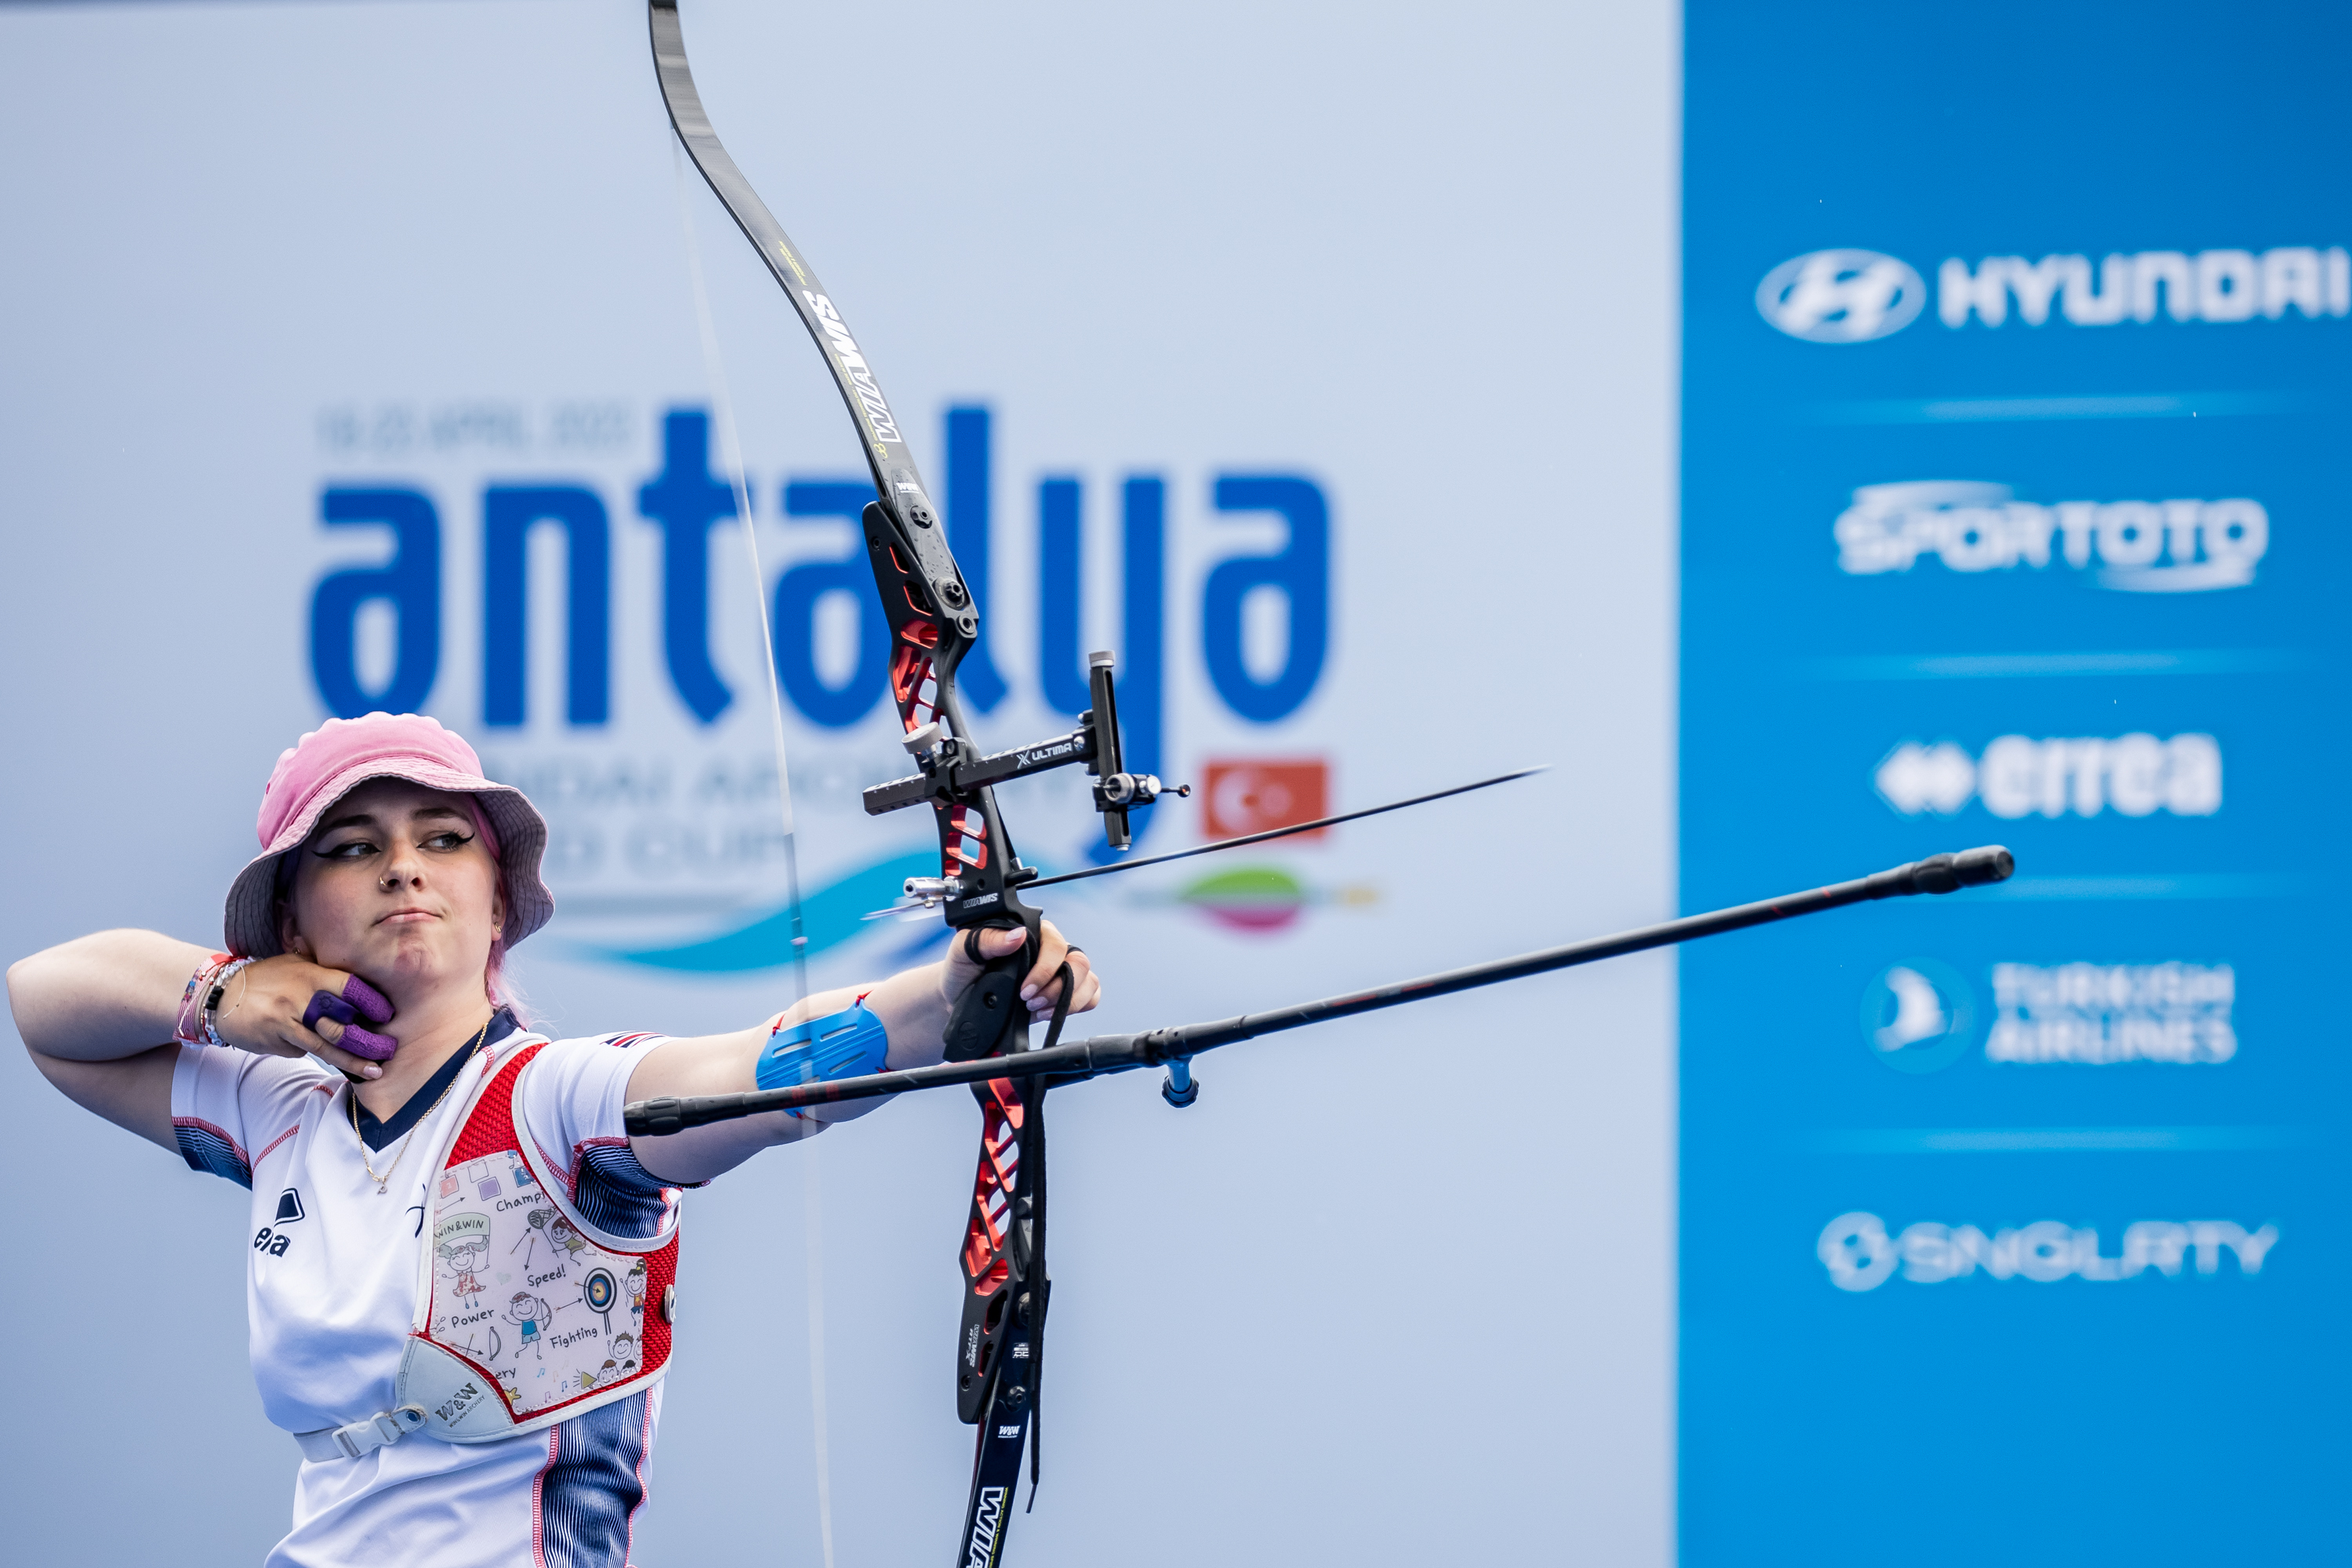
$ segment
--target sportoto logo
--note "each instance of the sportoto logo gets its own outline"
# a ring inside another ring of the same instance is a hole
[[[1874,340],[1901,330],[1918,316],[1927,299],[1925,283],[1916,269],[1898,258],[1868,250],[1835,249],[1813,252],[1784,262],[1766,276],[1757,291],[1757,307],[1766,321],[1781,331],[1810,342],[1846,343]]]
[[[1940,480],[1870,485],[1854,489],[1852,504],[1832,524],[1841,570],[1854,576],[1909,573],[1922,555],[1933,555],[1949,572],[1974,574],[2059,566],[2080,573],[2097,567],[2094,580],[2100,588],[2136,593],[2207,592],[2251,585],[2270,542],[2270,519],[2263,504],[2252,499],[2031,502],[2016,500],[2010,486],[1984,482]]]

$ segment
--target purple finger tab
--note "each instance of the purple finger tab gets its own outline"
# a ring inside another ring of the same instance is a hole
[[[303,1026],[315,1030],[320,1019],[331,1019],[342,1026],[340,1037],[333,1043],[352,1055],[378,1062],[389,1060],[399,1047],[397,1038],[360,1026],[355,1020],[363,1014],[373,1022],[385,1022],[394,1015],[390,1004],[378,991],[355,975],[348,980],[341,996],[322,991],[315,991],[302,1019]]]
[[[350,1054],[378,1062],[389,1061],[398,1048],[399,1042],[392,1037],[377,1034],[355,1025],[346,1026],[336,1045]]]
[[[388,1022],[394,1017],[394,1010],[390,1001],[367,982],[356,974],[349,978],[341,994],[343,999],[371,1022],[380,1024]]]

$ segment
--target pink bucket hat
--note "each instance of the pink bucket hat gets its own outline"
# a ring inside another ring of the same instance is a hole
[[[484,822],[487,841],[500,862],[507,907],[503,940],[509,949],[547,922],[555,903],[540,873],[548,834],[544,819],[519,790],[487,780],[476,752],[464,739],[428,716],[376,712],[356,719],[331,719],[280,754],[263,795],[256,829],[264,851],[241,870],[228,893],[225,913],[225,945],[236,955],[260,958],[281,952],[276,905],[278,861],[308,838],[327,809],[354,786],[372,778],[398,777],[436,790],[471,795]]]

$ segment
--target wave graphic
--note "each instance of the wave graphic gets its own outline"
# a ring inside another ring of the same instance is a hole
[[[740,973],[785,966],[792,962],[792,917],[788,903],[755,915],[744,922],[688,942],[656,947],[632,948],[579,943],[576,951],[601,960],[682,973]],[[803,897],[802,926],[811,957],[875,929],[863,915],[898,901],[906,878],[937,874],[939,857],[935,848],[898,856],[861,868]]]

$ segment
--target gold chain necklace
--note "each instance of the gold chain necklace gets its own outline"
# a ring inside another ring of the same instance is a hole
[[[352,1130],[360,1143],[363,1168],[369,1177],[377,1183],[377,1191],[380,1195],[387,1193],[389,1182],[418,1130],[447,1097],[462,1072],[454,1073],[441,1093],[404,1136],[400,1149],[391,1165],[381,1174],[373,1171],[364,1139],[360,1133],[356,1089],[352,1094],[350,1105]],[[490,1023],[495,1021],[495,1013],[485,1024],[468,1048],[478,1048],[484,1043]]]

